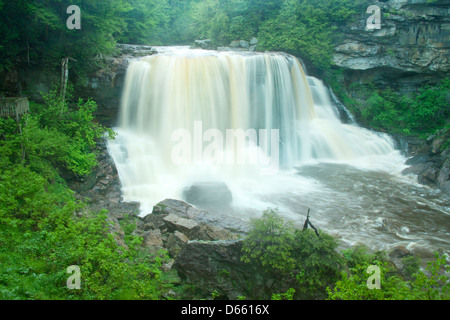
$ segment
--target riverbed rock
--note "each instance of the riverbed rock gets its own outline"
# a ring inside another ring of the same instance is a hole
[[[429,137],[423,142],[422,147],[417,150],[414,155],[405,163],[410,166],[404,170],[402,174],[417,174],[419,183],[426,185],[437,187],[446,193],[450,193],[450,150],[449,146],[450,138],[450,129],[439,130],[438,133]]]
[[[404,264],[402,260],[404,258],[413,254],[405,247],[403,246],[397,246],[388,255],[390,260],[394,265],[397,269],[401,270],[403,268]]]
[[[192,204],[201,206],[206,205],[211,205],[222,206],[231,204],[233,198],[230,190],[225,183],[209,182],[200,182],[192,185],[184,190],[183,194],[186,201]]]
[[[190,237],[196,227],[198,227],[198,223],[192,220],[180,217],[180,216],[174,214],[170,214],[163,218],[163,220],[166,224],[168,228],[169,232],[173,232],[178,231],[183,233]]]
[[[208,39],[203,39],[205,40],[195,40],[194,43],[194,48],[199,48],[207,50],[209,50],[213,49],[212,46],[212,40]]]
[[[239,236],[226,229],[219,226],[216,226],[204,223],[201,223],[193,229],[190,233],[191,240],[192,239],[206,241],[230,240],[234,240],[239,238]]]
[[[177,257],[178,255],[184,247],[189,241],[188,237],[184,234],[178,231],[174,231],[176,232],[169,234],[165,245],[171,257]]]

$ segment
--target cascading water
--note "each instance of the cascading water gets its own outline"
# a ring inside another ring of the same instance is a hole
[[[109,143],[109,151],[115,161],[123,187],[122,192],[124,201],[136,201],[141,203],[142,214],[149,214],[153,205],[167,198],[183,199],[183,189],[197,182],[214,181],[226,183],[233,195],[232,208],[210,208],[212,212],[232,212],[242,220],[255,216],[269,207],[277,207],[295,219],[309,207],[316,211],[315,219],[319,226],[338,233],[352,243],[362,241],[385,220],[379,212],[387,209],[371,203],[380,201],[376,198],[369,204],[360,191],[373,184],[360,181],[377,172],[382,176],[373,180],[402,179],[403,184],[408,178],[399,177],[405,160],[395,148],[393,141],[388,135],[376,133],[355,125],[342,123],[329,91],[320,80],[306,75],[297,59],[289,55],[280,53],[231,53],[177,48],[132,62],[127,73],[120,112],[117,140]],[[428,206],[448,218],[442,203]],[[371,240],[379,244],[380,237],[374,232]],[[362,225],[354,227],[359,216]],[[363,227],[370,219],[371,227]],[[358,184],[360,189],[350,193]],[[383,192],[377,184],[374,189]],[[442,233],[448,234],[448,226]],[[385,192],[395,192],[387,188]]]

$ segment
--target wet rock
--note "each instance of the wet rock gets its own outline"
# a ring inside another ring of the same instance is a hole
[[[239,43],[239,47],[247,49],[251,48],[250,47],[250,43],[248,41],[244,40],[240,40]]]
[[[174,231],[176,232],[169,234],[165,246],[168,250],[171,257],[177,257],[178,255],[184,247],[188,242],[189,241],[188,237],[184,234],[178,231]]]
[[[437,185],[443,190],[450,193],[450,159],[447,159],[443,166],[441,168],[438,175],[437,180]]]
[[[192,234],[196,227],[198,227],[198,223],[194,221],[189,219],[183,218],[175,214],[170,214],[163,218],[164,223],[165,222],[169,232],[173,232],[178,231],[185,234],[190,238],[191,238],[191,234]]]
[[[185,202],[180,200],[171,199],[167,199],[154,206],[152,213],[154,215],[163,215],[174,214],[186,218],[193,218],[191,217],[204,214],[205,212],[201,210],[195,208],[191,205]]]
[[[436,134],[429,137],[423,145],[417,151],[414,157],[413,157],[405,163],[410,166],[403,171],[403,174],[417,174],[419,183],[426,185],[437,187],[443,191],[449,193],[450,191],[450,150],[448,146],[450,137],[450,129],[445,129],[440,131]]]
[[[144,246],[149,249],[153,252],[156,252],[162,248],[163,248],[163,240],[161,231],[158,229],[154,229],[156,230],[150,230],[143,233],[142,236],[144,240]]]
[[[200,242],[194,241],[188,243],[176,258],[173,268],[178,271],[178,275],[188,283],[194,284],[199,288],[205,292],[212,292],[216,290],[222,292],[230,299],[236,299],[243,294],[247,289],[245,286],[252,274],[244,263],[240,259],[241,255],[242,241],[236,241]]]
[[[396,246],[389,254],[389,258],[396,268],[400,270],[402,269],[404,265],[402,259],[408,256],[412,255],[412,254],[408,249],[403,246]]]
[[[142,226],[140,228],[145,231],[156,229],[162,230],[164,233],[166,228],[165,226],[165,222],[163,220],[163,216],[151,214],[149,214],[142,218],[141,217],[142,222]]]
[[[203,49],[208,50],[212,49],[212,40],[208,39],[204,39],[206,40],[195,40],[194,43],[194,48],[199,48]]]
[[[210,225],[205,223],[202,223],[193,229],[190,234],[190,239],[193,240],[213,241],[222,240],[236,240],[239,236],[222,227]]]
[[[223,183],[209,182],[199,182],[184,190],[183,195],[185,200],[190,203],[196,205],[200,206],[209,205],[215,205],[219,206],[228,205],[232,202],[232,194],[227,185]]]

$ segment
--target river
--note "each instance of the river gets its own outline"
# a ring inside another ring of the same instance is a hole
[[[229,53],[181,48],[165,48],[156,55],[138,59],[131,64],[127,74],[120,113],[117,139],[109,144],[109,151],[115,161],[123,187],[122,192],[124,200],[141,202],[141,215],[149,214],[156,203],[168,198],[183,199],[183,190],[197,182],[218,182],[226,184],[231,192],[233,201],[229,205],[209,206],[203,207],[210,212],[210,222],[240,230],[247,230],[250,219],[258,217],[268,208],[278,209],[280,214],[301,226],[306,218],[306,212],[311,208],[311,220],[314,225],[340,238],[343,246],[362,244],[376,250],[390,250],[400,245],[426,259],[431,259],[435,250],[450,253],[450,197],[441,191],[417,184],[417,177],[402,175],[406,160],[390,136],[362,128],[355,123],[343,123],[331,94],[321,80],[308,76],[297,59],[282,53]]]

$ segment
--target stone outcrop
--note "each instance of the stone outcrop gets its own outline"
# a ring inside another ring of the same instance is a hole
[[[193,48],[198,48],[206,50],[211,50],[213,48],[212,43],[213,42],[209,39],[204,39],[206,40],[196,40],[195,39]]]
[[[345,79],[347,83],[362,82],[373,82],[379,85],[388,85],[405,92],[415,91],[417,87],[427,81],[435,81],[444,76],[449,74],[450,58],[450,5],[449,1],[405,0],[390,0],[374,3],[381,8],[381,29],[367,30],[366,25],[370,14],[362,12],[356,22],[349,22],[340,28],[339,32],[343,34],[342,40],[335,45],[334,63],[345,70]]]
[[[244,40],[237,40],[231,41],[231,43],[227,46],[223,46],[217,47],[218,52],[219,51],[244,51],[255,52],[257,48],[258,42],[257,38],[253,37],[250,41]]]
[[[117,55],[105,57],[99,57],[99,64],[104,66],[89,76],[88,82],[83,87],[79,88],[77,95],[85,99],[91,98],[99,104],[96,116],[104,125],[114,126],[116,121],[127,70],[130,63],[134,60],[147,56],[155,54],[157,52],[152,46],[139,45],[117,44]]]
[[[115,125],[125,78],[128,67],[131,61],[146,56],[155,54],[156,50],[153,47],[141,45],[136,45],[118,44],[116,54],[111,56],[98,56],[96,63],[101,66],[96,72],[89,75],[85,83],[78,83],[74,85],[74,96],[82,98],[86,100],[90,98],[97,102],[98,107],[96,115],[99,120],[106,125]],[[30,99],[37,101],[42,101],[41,92],[47,92],[52,89],[51,85],[60,83],[61,79],[60,70],[43,72],[42,66],[36,65],[31,65],[24,69],[13,69],[9,72],[4,72],[0,74],[0,91],[9,96],[21,96],[24,91]],[[76,60],[69,62],[69,77],[74,76],[71,72],[72,68],[72,64],[77,64]]]
[[[172,258],[175,258],[189,242],[194,240],[203,241],[233,240],[239,238],[239,236],[219,226],[212,225],[196,220],[197,217],[201,217],[200,213],[204,214],[204,211],[197,209],[185,202],[178,200],[168,199],[161,202],[155,206],[152,213],[146,216],[141,218],[134,233],[144,238],[144,245],[149,249],[153,250],[166,249],[170,254]]]
[[[249,282],[253,282],[255,273],[250,271],[251,267],[243,263],[240,259],[241,255],[242,241],[237,240],[233,241],[227,241],[207,242],[195,241],[189,242],[177,257],[173,266],[177,271],[182,280],[188,283],[195,284],[197,288],[204,292],[212,292],[216,291],[222,294],[221,298],[236,300],[240,296],[245,296],[249,286]]]
[[[200,183],[196,183],[189,187],[184,190],[183,194],[186,201],[192,204],[197,205],[210,205],[221,206],[221,207],[230,205],[233,199],[231,191],[225,183],[207,182]]]
[[[445,192],[450,193],[450,149],[448,144],[450,140],[450,129],[442,130],[435,135],[430,136],[424,144],[423,144],[413,152],[413,156],[405,163],[410,166],[402,172],[405,174],[417,174],[419,183],[439,188]]]

